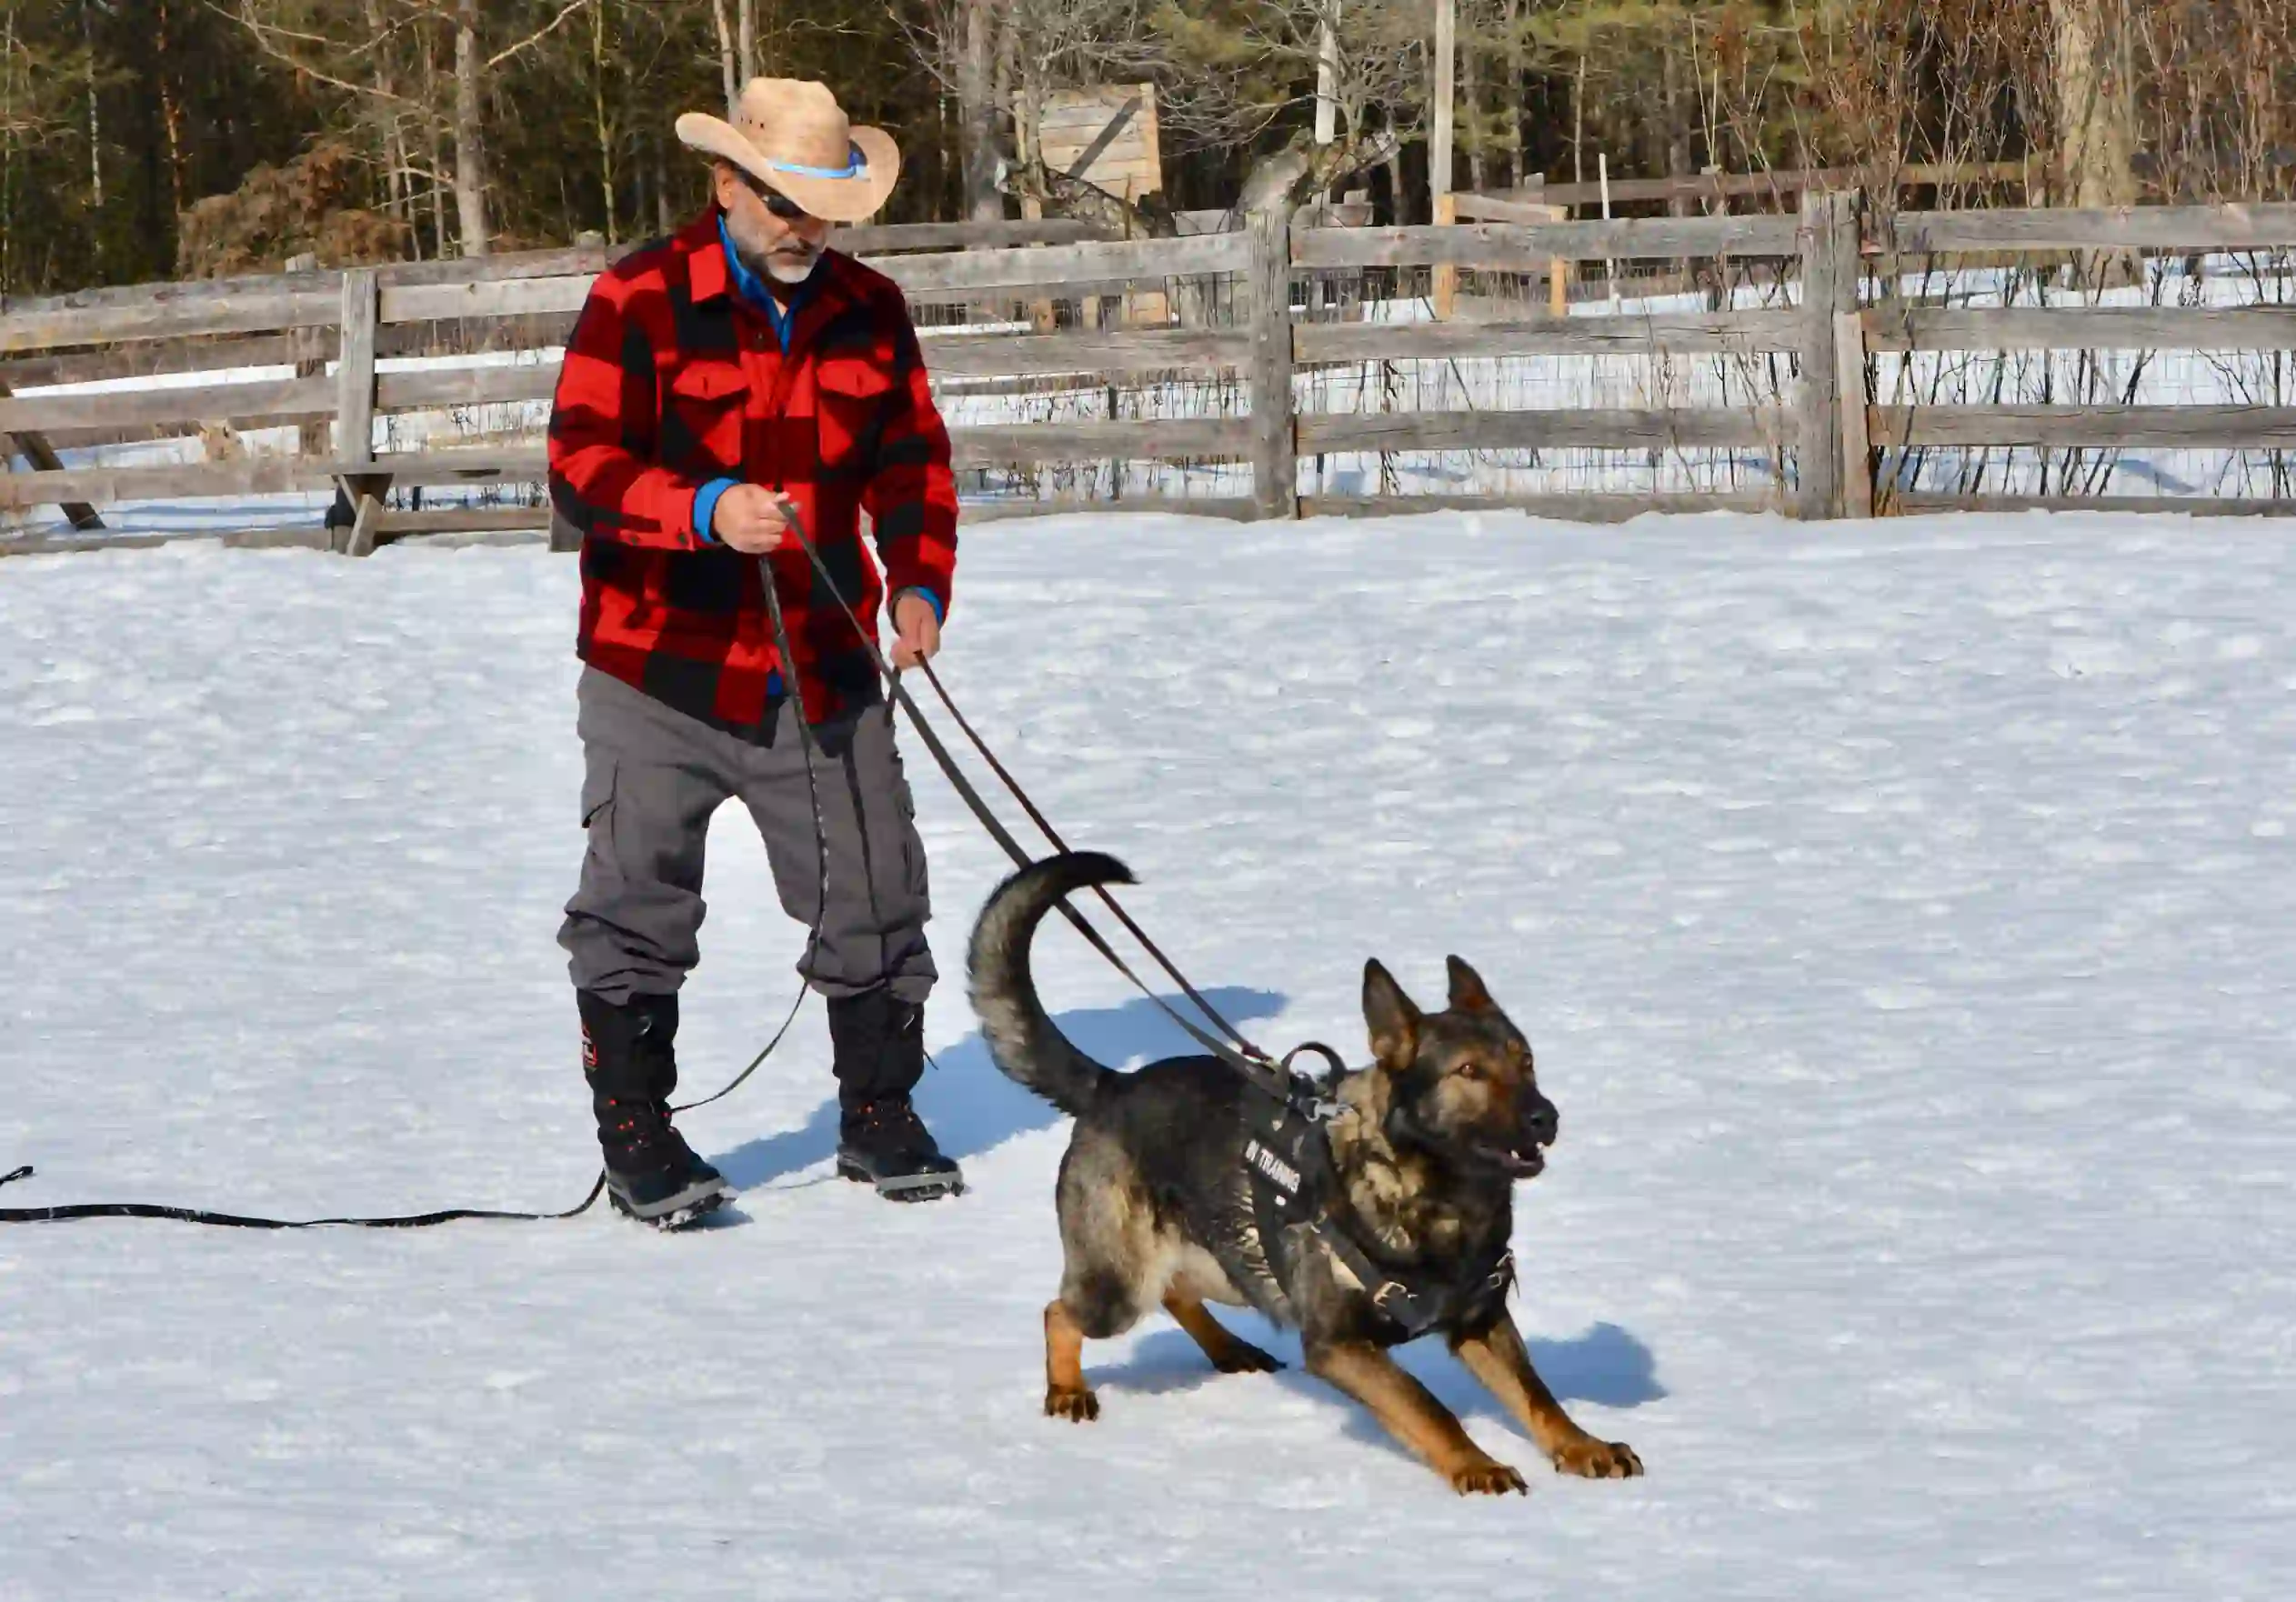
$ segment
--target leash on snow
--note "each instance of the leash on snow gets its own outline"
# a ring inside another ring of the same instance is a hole
[[[416,1215],[285,1220],[155,1204],[131,1203],[72,1204],[43,1207],[0,1208],[0,1223],[54,1222],[101,1217],[152,1218],[217,1227],[266,1229],[296,1229],[335,1226],[377,1228],[426,1227],[460,1220],[561,1221],[585,1214],[604,1193],[607,1176],[603,1167],[582,1202],[566,1211],[548,1213],[456,1207]],[[785,699],[795,707],[816,836],[818,876],[817,908],[826,910],[828,876],[827,845],[814,759],[814,744],[796,680],[796,659],[768,565],[761,556],[757,565],[775,639],[788,677]],[[708,1096],[673,1107],[677,1113],[709,1105],[737,1090],[777,1047],[799,1013],[810,986],[801,982],[791,1008],[770,1040],[730,1083]],[[35,1167],[27,1164],[0,1176],[0,1186],[34,1176]],[[818,948],[819,911],[807,945],[808,958]]]
[[[546,1214],[470,1208],[450,1208],[426,1214],[383,1217],[331,1217],[299,1220],[282,1220],[152,1204],[125,1203],[79,1204],[36,1207],[0,1209],[0,1223],[62,1221],[100,1217],[155,1218],[214,1226],[266,1229],[298,1229],[334,1225],[382,1228],[424,1227],[465,1219],[551,1221],[574,1217],[591,1207],[603,1191],[606,1177],[602,1170],[588,1194],[578,1206],[562,1212]],[[35,1176],[35,1169],[28,1164],[0,1176],[0,1186]]]
[[[1105,886],[1093,887],[1099,900],[1227,1041],[1208,1033],[1152,990],[1083,914],[1062,900],[1058,908],[1095,950],[1196,1043],[1282,1106],[1318,1124],[1333,1110],[1322,1087],[1290,1066],[1301,1053],[1318,1054],[1329,1063],[1334,1078],[1345,1069],[1338,1054],[1322,1042],[1304,1042],[1278,1061],[1253,1044],[1201,994]],[[294,1229],[330,1227],[387,1228],[425,1227],[459,1220],[560,1221],[586,1213],[604,1192],[606,1175],[602,1168],[584,1200],[571,1208],[553,1213],[456,1207],[407,1216],[284,1220],[154,1204],[104,1203],[0,1209],[0,1224],[113,1217],[153,1218],[229,1227]],[[1034,860],[1000,821],[962,770],[900,680],[902,670],[887,660],[872,630],[853,612],[792,503],[780,503],[789,527],[820,580],[860,637],[894,704],[906,712],[932,757],[986,831],[1019,867]],[[819,882],[818,907],[826,909],[828,875],[827,844],[814,759],[814,742],[796,676],[796,660],[768,560],[761,555],[757,563],[777,646],[788,676],[784,696],[794,706],[815,829]],[[1068,851],[1066,841],[959,710],[927,661],[917,665],[952,720],[1056,851]],[[672,1108],[685,1111],[716,1103],[741,1086],[778,1046],[800,1011],[809,986],[801,984],[791,1009],[769,1041],[732,1081],[712,1095]],[[26,1164],[0,1176],[0,1187],[35,1176]],[[807,949],[818,943],[818,913]]]

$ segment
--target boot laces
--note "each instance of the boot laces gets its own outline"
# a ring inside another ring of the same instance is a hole
[[[907,1095],[873,1099],[860,1105],[852,1115],[857,1129],[871,1137],[891,1140],[905,1149],[919,1149],[930,1144],[931,1137]]]
[[[617,1099],[608,1103],[616,1120],[606,1126],[616,1143],[633,1154],[657,1157],[665,1162],[691,1163],[695,1155],[671,1123],[668,1104],[652,1099],[626,1101]]]

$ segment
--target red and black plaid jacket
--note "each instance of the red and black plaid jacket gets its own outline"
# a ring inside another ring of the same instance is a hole
[[[761,723],[778,662],[756,558],[712,543],[692,526],[696,492],[722,476],[773,487],[796,504],[852,612],[873,627],[887,590],[924,589],[946,610],[951,600],[958,510],[947,434],[935,406],[907,305],[892,281],[842,255],[828,253],[792,316],[787,356],[771,325],[736,292],[713,207],[673,237],[627,256],[597,280],[569,342],[549,427],[550,486],[555,507],[582,533],[583,596],[577,649],[582,659],[675,707],[723,726],[747,731]],[[854,628],[793,538],[769,557],[810,722],[876,701],[881,687]],[[870,513],[882,576],[861,546],[858,515]]]

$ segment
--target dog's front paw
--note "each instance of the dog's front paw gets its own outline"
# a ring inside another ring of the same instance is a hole
[[[1488,1460],[1454,1470],[1449,1477],[1454,1490],[1461,1496],[1480,1495],[1528,1494],[1528,1485],[1520,1474],[1511,1467],[1494,1461]]]
[[[1224,1374],[1258,1373],[1274,1373],[1283,1370],[1284,1364],[1267,1351],[1247,1342],[1237,1340],[1224,1350],[1215,1364],[1217,1370]]]
[[[1625,1443],[1608,1443],[1585,1435],[1557,1448],[1551,1457],[1557,1473],[1593,1478],[1622,1478],[1640,1476],[1645,1472],[1637,1454]]]
[[[1052,1387],[1048,1389],[1044,1409],[1047,1417],[1065,1418],[1072,1422],[1085,1422],[1098,1419],[1099,1409],[1097,1395],[1088,1387]]]

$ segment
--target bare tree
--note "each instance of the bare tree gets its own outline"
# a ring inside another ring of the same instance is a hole
[[[453,119],[455,159],[455,187],[460,245],[466,257],[488,255],[490,244],[486,215],[483,104],[476,0],[459,0],[455,40],[456,89]]]
[[[2121,47],[2127,37],[2123,0],[2050,0],[2059,164],[2065,198],[2071,205],[2088,207],[2121,205],[2133,202],[2134,105]]]

